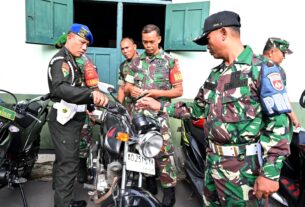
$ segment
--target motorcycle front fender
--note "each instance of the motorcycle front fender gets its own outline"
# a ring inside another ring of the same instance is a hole
[[[162,205],[151,193],[144,189],[139,187],[133,186],[129,187],[126,187],[125,192],[125,200],[128,202],[139,202],[137,203],[138,205],[136,206],[149,207],[162,207]],[[137,200],[138,199],[140,200]]]

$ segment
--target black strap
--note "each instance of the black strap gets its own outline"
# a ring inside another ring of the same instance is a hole
[[[304,109],[305,107],[305,90],[304,90],[301,95],[300,100],[299,98],[299,103]]]
[[[214,84],[209,82],[205,82],[204,84],[204,88],[210,90],[215,91],[217,86],[217,83]]]

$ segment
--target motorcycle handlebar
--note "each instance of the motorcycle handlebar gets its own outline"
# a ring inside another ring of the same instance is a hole
[[[48,93],[44,95],[40,98],[40,100],[45,101],[49,99],[50,99],[50,93]]]

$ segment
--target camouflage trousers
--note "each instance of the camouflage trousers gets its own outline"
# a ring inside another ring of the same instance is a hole
[[[89,153],[91,142],[92,144],[93,136],[92,137],[93,129],[93,125],[88,115],[86,118],[86,120],[81,131],[80,144],[80,150],[79,157],[82,158],[87,158]]]
[[[160,132],[162,134],[163,138],[163,145],[161,151],[157,157],[156,156],[156,161],[158,172],[159,177],[162,189],[163,188],[175,187],[177,180],[177,176],[176,171],[174,167],[174,160],[173,156],[174,152],[174,147],[172,143],[169,122],[169,118],[165,113],[161,116],[156,116],[156,114],[152,114],[148,111],[144,109],[143,113],[148,116],[152,116],[157,119],[161,127]]]
[[[226,207],[255,207],[262,206],[262,201],[257,199],[253,193],[253,189],[254,183],[259,173],[260,166],[257,155],[241,157],[235,157],[219,156],[210,152],[208,148],[206,164],[204,185],[203,190],[204,190],[203,195],[204,202],[206,206],[213,207],[225,206]]]

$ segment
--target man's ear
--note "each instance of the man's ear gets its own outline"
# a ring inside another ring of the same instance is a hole
[[[224,28],[224,27],[220,29],[220,32],[222,36],[222,40],[223,42],[226,38],[228,33],[227,28]]]
[[[158,36],[158,44],[161,42],[162,38],[161,36]]]

